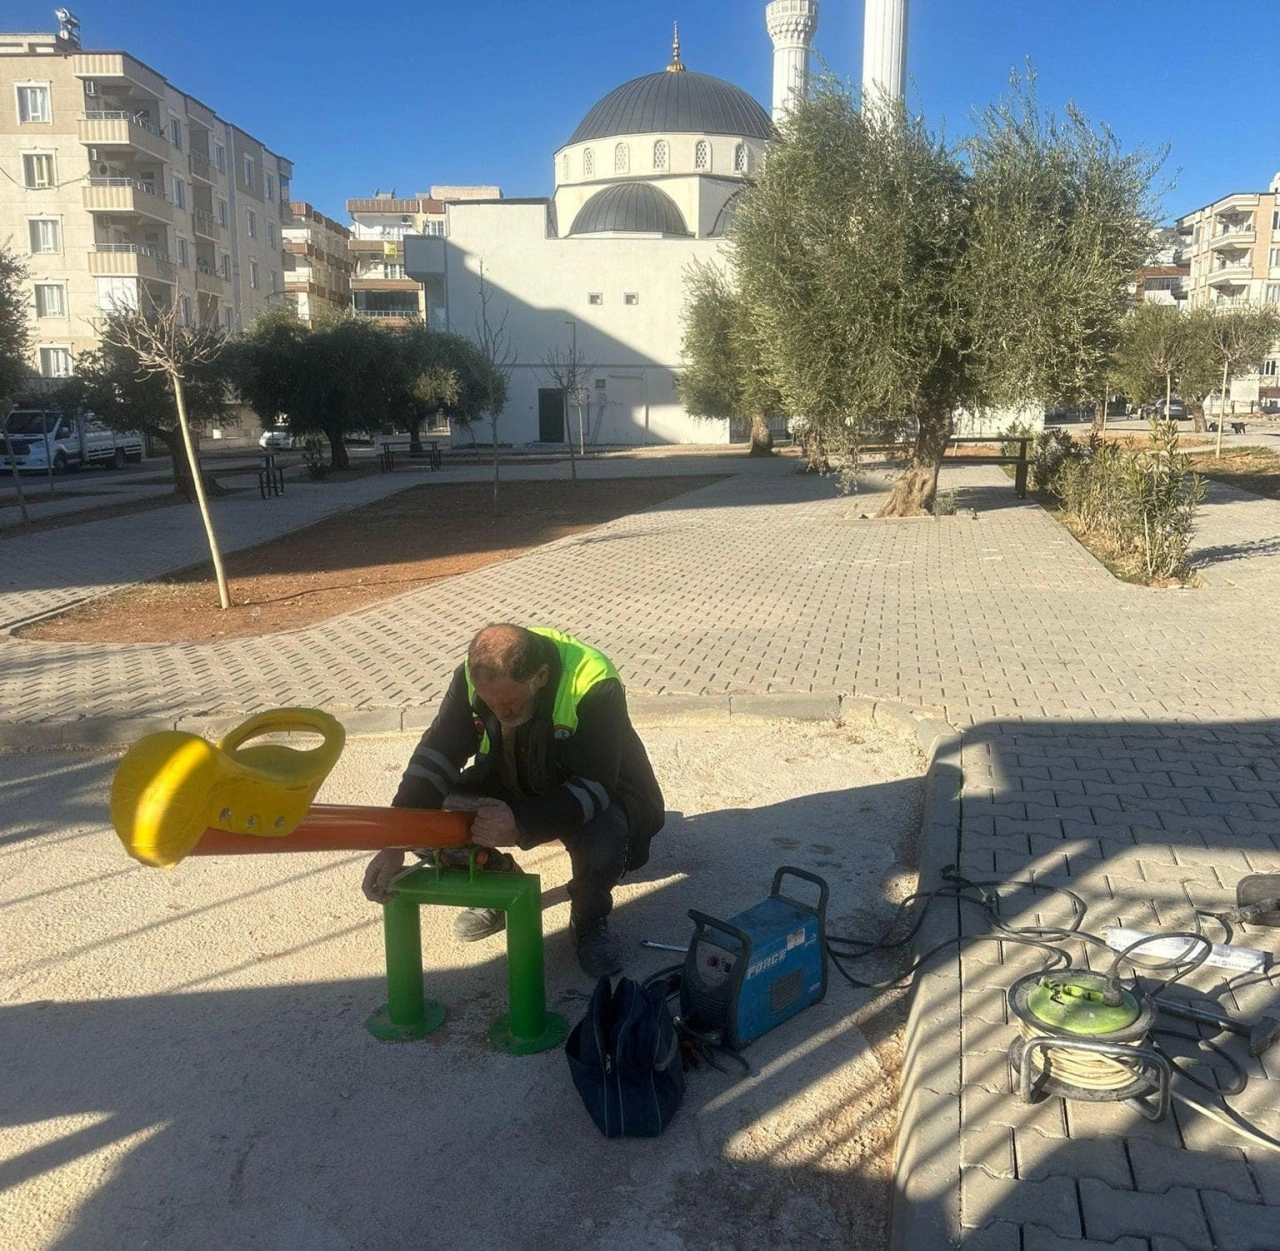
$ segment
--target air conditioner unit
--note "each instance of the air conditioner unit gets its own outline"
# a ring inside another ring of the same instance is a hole
[[[109,175],[110,171],[110,167],[106,163],[101,163],[96,166],[98,176],[105,177]]]
[[[412,217],[408,215],[403,215],[401,219],[401,224],[412,224]]]
[[[84,89],[86,96],[96,96],[99,94],[98,89],[98,85],[95,80],[86,79],[84,82]]]

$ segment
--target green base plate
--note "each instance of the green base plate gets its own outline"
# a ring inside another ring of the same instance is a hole
[[[495,1049],[508,1054],[519,1056],[533,1054],[556,1047],[566,1039],[570,1028],[568,1022],[558,1014],[547,1012],[544,1019],[544,1028],[541,1034],[531,1037],[521,1037],[511,1033],[509,1016],[505,1015],[495,1020],[488,1031],[488,1036]]]
[[[387,1005],[383,1005],[366,1020],[366,1027],[372,1035],[382,1041],[403,1042],[419,1040],[438,1028],[446,1019],[446,1009],[442,1004],[428,999],[424,1005],[424,1012],[421,1020],[407,1024],[395,1024],[391,1022]]]

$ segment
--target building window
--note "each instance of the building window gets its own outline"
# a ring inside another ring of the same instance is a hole
[[[1274,358],[1264,361],[1262,369],[1263,376],[1274,377],[1277,375],[1277,367],[1280,363]]]
[[[289,198],[289,180],[281,176],[280,181],[280,199],[282,203],[287,202]]]
[[[603,293],[597,292],[592,292],[588,294],[588,304],[594,306],[603,306]]]
[[[250,282],[251,289],[257,289],[259,285],[258,276],[258,265],[256,261],[250,260],[249,264]]]
[[[740,143],[735,147],[734,160],[734,171],[737,173],[745,173],[747,170],[747,150],[745,144]]]
[[[229,333],[233,330],[233,311],[231,307],[227,306],[223,310],[225,330]]]
[[[192,308],[190,296],[183,295],[180,300],[180,304],[182,324],[187,327],[190,327],[192,323]]]
[[[1265,298],[1267,303],[1280,303],[1280,284],[1267,284]]]
[[[273,249],[277,247],[277,231],[274,223],[268,221],[267,226],[267,239],[269,244]]]
[[[62,249],[60,220],[55,218],[37,219],[29,220],[30,249],[33,254],[48,253],[60,253]]]
[[[275,197],[274,176],[269,172],[264,172],[265,199],[269,202],[273,201]]]
[[[429,221],[425,224],[424,233],[430,237],[443,237],[445,233],[445,223],[442,221]]]
[[[607,390],[607,378],[601,377],[595,379],[595,389],[598,391],[603,391]]]
[[[229,282],[231,279],[231,258],[229,254],[223,253],[221,257],[221,273],[223,278]]]
[[[72,360],[70,350],[63,347],[41,347],[39,351],[40,371],[42,376],[52,378],[70,377],[72,373]]]
[[[624,143],[618,143],[615,148],[615,154],[614,169],[615,173],[624,173],[628,172],[629,166],[629,152],[628,145]]]
[[[181,121],[177,118],[170,117],[170,137],[172,145],[177,151],[182,151],[183,147],[183,138]]]
[[[250,208],[246,213],[247,233],[249,238],[257,238],[257,224],[256,213]]]
[[[1280,231],[1280,210],[1273,211],[1272,228],[1273,231]]]
[[[243,175],[243,180],[247,188],[252,188],[254,185],[254,165],[251,157],[247,155],[242,157]]]
[[[20,123],[51,123],[50,90],[49,85],[19,85],[17,89],[18,117]]]
[[[219,198],[217,202],[217,216],[219,225],[224,228],[228,227],[229,222],[227,201],[223,199]]]
[[[272,293],[278,293],[280,290],[280,276],[278,271],[272,270],[270,276],[271,281],[270,285]]]
[[[30,189],[47,189],[55,186],[54,158],[52,154],[25,153],[23,159],[24,185]]]
[[[589,148],[584,151],[583,158],[583,176],[588,179],[594,177],[595,171],[594,150]]]
[[[63,284],[51,284],[37,283],[34,288],[37,317],[51,317],[64,318],[66,314],[65,288]]]
[[[172,181],[173,189],[173,201],[176,207],[180,209],[185,209],[186,205],[185,190],[185,184],[181,179],[174,177]]]
[[[226,170],[226,152],[223,146],[215,144],[214,149],[215,165],[218,171],[225,174]]]
[[[670,154],[669,145],[666,140],[658,140],[654,146],[653,164],[655,171],[668,171],[670,163]]]
[[[188,240],[182,237],[177,237],[177,257],[179,266],[183,268],[189,268],[189,251]]]
[[[695,160],[694,162],[696,170],[708,170],[711,164],[710,155],[710,146],[708,142],[704,140],[700,140],[696,145],[695,150]]]
[[[633,292],[624,293],[624,305],[629,306],[634,306],[638,305],[639,301],[638,293]]]
[[[1280,248],[1271,248],[1269,254],[1269,266],[1273,268],[1280,267]]]

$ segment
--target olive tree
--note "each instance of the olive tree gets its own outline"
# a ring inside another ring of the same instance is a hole
[[[1193,363],[1195,347],[1190,320],[1175,304],[1141,303],[1122,322],[1115,356],[1114,379],[1121,390],[1132,403],[1147,404],[1162,395],[1166,402],[1166,413],[1176,384],[1181,390],[1183,375]]]
[[[676,378],[681,401],[692,415],[717,419],[747,418],[750,422],[750,456],[767,456],[773,453],[773,440],[768,420],[785,414],[784,400],[765,367],[749,307],[721,268],[695,261],[687,271],[683,348],[687,365]]]
[[[984,110],[964,146],[952,146],[897,104],[862,110],[852,94],[830,81],[795,104],[755,183],[743,192],[730,242],[735,280],[750,313],[763,364],[789,412],[801,415],[831,449],[855,457],[861,443],[916,425],[909,462],[880,513],[886,517],[928,511],[957,410],[1017,406],[1059,396],[1099,393],[1127,303],[1127,282],[1149,251],[1150,188],[1160,158],[1124,153],[1108,131],[1093,127],[1072,107],[1062,121],[1041,114],[1031,84],[1015,81],[1011,97]]]
[[[30,337],[25,300],[22,284],[27,275],[26,267],[9,248],[0,247],[0,441],[9,462],[23,521],[29,520],[18,469],[9,441],[7,424],[10,402],[20,388],[23,379],[30,371],[27,361]]]

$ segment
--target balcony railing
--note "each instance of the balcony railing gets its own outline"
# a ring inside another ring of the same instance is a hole
[[[87,112],[78,119],[77,125],[79,141],[86,146],[117,147],[133,147],[159,160],[166,161],[173,159],[167,138],[151,122],[122,110],[98,110]]]
[[[191,172],[194,176],[208,183],[214,183],[216,177],[211,163],[205,155],[192,151],[189,155],[189,164]]]
[[[207,239],[215,241],[219,240],[220,235],[217,221],[212,215],[201,210],[192,210],[194,233]]]
[[[83,202],[86,209],[92,212],[135,213],[168,223],[172,223],[172,210],[169,203],[153,184],[124,177],[92,177],[83,189]]]
[[[89,254],[89,270],[96,276],[130,276],[172,283],[175,277],[175,266],[164,253],[152,245],[124,244],[97,244]]]
[[[353,312],[358,316],[380,319],[396,319],[408,321],[423,321],[422,316],[419,310],[397,310],[353,308]]]

